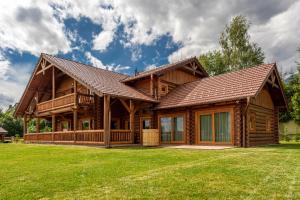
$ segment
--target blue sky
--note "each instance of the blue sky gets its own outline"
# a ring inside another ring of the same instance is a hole
[[[218,0],[212,2],[208,0],[200,1],[193,0],[163,1],[150,0],[140,1],[133,0],[123,1],[95,0],[83,1],[77,0],[69,1],[49,0],[45,1],[17,0],[13,2],[0,2],[0,107],[5,108],[10,104],[18,103],[39,56],[42,52],[90,64],[95,66],[128,74],[132,74],[136,69],[140,71],[158,66],[191,56],[198,56],[203,53],[219,48],[218,41],[219,34],[235,15],[241,14],[246,16],[251,22],[250,34],[252,40],[262,47],[266,55],[266,62],[277,62],[280,70],[287,73],[295,72],[296,68],[295,61],[300,59],[296,51],[300,43],[300,17],[298,13],[300,9],[300,2],[292,0],[283,1],[275,0],[258,1]]]

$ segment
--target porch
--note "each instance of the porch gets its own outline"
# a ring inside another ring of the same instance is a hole
[[[39,133],[33,133],[25,134],[24,139],[26,143],[43,143],[64,144],[68,144],[91,145],[104,145],[105,141],[104,130],[103,129],[99,130],[87,130],[67,131],[63,131]],[[122,144],[132,144],[132,135],[130,130],[118,130],[110,130],[109,136],[110,140],[109,141],[109,145]]]

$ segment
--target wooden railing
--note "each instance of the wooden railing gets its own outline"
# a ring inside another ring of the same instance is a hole
[[[24,137],[25,142],[36,143],[55,143],[60,144],[58,143],[75,144],[104,144],[103,130],[87,130],[83,131],[74,131],[58,132],[36,133],[26,134]]]
[[[131,131],[129,130],[120,130],[112,129],[111,132],[110,136],[110,140],[112,144],[127,144],[132,143],[131,136]]]
[[[39,133],[35,133],[25,134],[24,138],[25,142],[36,143],[45,143],[68,144],[91,144],[93,145],[104,144],[104,131],[102,130],[80,130],[78,131],[53,132]],[[130,130],[111,130],[110,139],[111,144],[129,144],[132,142],[131,139],[131,134]]]
[[[78,104],[83,105],[87,105],[94,104],[94,96],[92,95],[80,93],[78,93]]]
[[[70,94],[53,99],[48,101],[42,102],[37,104],[37,111],[40,112],[50,111],[51,110],[65,107],[74,105],[74,96],[75,94],[73,93],[71,94]]]

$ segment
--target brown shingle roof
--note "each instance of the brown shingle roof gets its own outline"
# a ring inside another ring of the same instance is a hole
[[[52,63],[61,70],[67,74],[73,77],[80,82],[84,83],[88,87],[93,89],[96,92],[103,94],[107,94],[115,96],[141,100],[147,101],[156,102],[154,99],[139,92],[133,88],[123,83],[119,82],[129,76],[122,74],[94,67],[73,61],[45,54],[41,54],[45,59],[51,63]]]
[[[196,57],[193,57],[189,58],[172,63],[160,66],[156,68],[142,72],[141,72],[137,75],[136,76],[132,76],[128,77],[121,82],[126,82],[135,80],[149,76],[152,74],[158,74],[171,69],[186,65],[187,64],[191,62],[196,62],[198,66],[199,66],[201,70],[204,75],[204,76],[208,76],[207,72],[204,70]]]
[[[217,102],[234,100],[249,97],[255,96],[256,94],[262,86],[267,77],[275,66],[275,64],[264,64],[258,66],[238,71],[228,73],[216,76],[205,78],[179,86],[162,99],[156,108],[166,108],[187,106],[194,105],[213,103]]]

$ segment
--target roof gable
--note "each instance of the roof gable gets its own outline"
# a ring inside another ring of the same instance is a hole
[[[44,67],[40,67],[42,60],[45,60],[55,67],[71,77],[101,97],[104,94],[108,94],[114,96],[145,101],[156,102],[156,100],[139,92],[133,88],[122,83],[121,80],[126,79],[127,75],[122,74],[106,70],[94,67],[77,62],[45,54],[41,54],[39,61],[35,68],[16,110],[17,115],[25,112],[25,109],[29,106],[30,102],[34,95],[37,87],[41,83],[48,77],[44,73],[40,73],[40,71],[38,71]]]
[[[273,73],[277,71],[275,64],[264,64],[258,66],[245,69],[216,76],[205,78],[179,86],[162,99],[156,108],[168,108],[212,103],[228,101],[247,98],[248,97],[256,97],[264,86],[268,80],[269,76]],[[285,99],[279,79],[279,86],[278,86],[281,91],[282,98]]]
[[[173,69],[183,68],[189,71],[194,74],[197,73],[202,77],[208,77],[208,75],[196,57],[192,57],[192,58],[185,59],[177,62],[168,64],[149,70],[142,72],[141,72],[138,74],[137,75],[128,77],[121,82],[128,82],[136,80],[147,77],[153,75],[159,75],[165,73],[166,71],[175,70]]]

